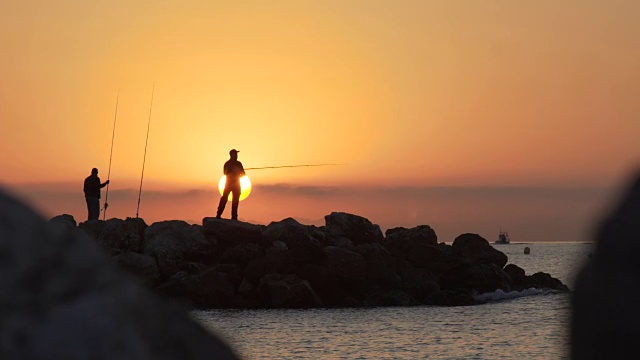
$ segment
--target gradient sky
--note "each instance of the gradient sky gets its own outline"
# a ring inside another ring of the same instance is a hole
[[[436,222],[434,212],[408,216],[384,208],[404,208],[423,199],[406,189],[473,188],[483,197],[482,189],[566,189],[580,192],[583,200],[566,210],[590,213],[602,197],[585,195],[580,189],[605,189],[617,186],[639,164],[640,104],[640,3],[633,1],[260,1],[250,2],[204,1],[1,1],[0,5],[0,183],[26,196],[47,213],[69,212],[84,218],[82,193],[72,201],[72,193],[95,166],[106,180],[116,97],[120,93],[111,178],[114,192],[138,188],[152,85],[155,91],[145,176],[146,189],[162,192],[215,189],[230,148],[238,148],[245,167],[316,163],[345,163],[339,167],[257,171],[249,174],[257,189],[241,206],[241,219],[267,222],[281,213],[314,221],[331,210],[354,209],[378,222],[410,225]],[[369,196],[343,196],[323,206],[304,192],[291,191],[269,200],[270,204],[281,200],[283,212],[261,207],[259,187],[273,192],[273,184],[370,190]],[[474,219],[477,229],[493,229],[500,219],[480,221],[492,209],[473,209],[474,197],[464,200],[442,199],[441,207],[459,203],[447,220],[454,230],[456,213]],[[161,213],[159,208],[172,208],[170,199],[146,211],[150,218],[198,219],[211,214],[190,208]],[[378,201],[379,213],[369,203],[383,188],[393,188],[398,194]],[[536,197],[518,196],[520,208],[537,209]],[[544,207],[537,212],[520,212],[519,219],[543,216]],[[115,216],[134,215],[113,203]],[[197,201],[216,202],[212,193]],[[34,188],[41,189],[48,196],[34,196]],[[534,224],[521,231],[533,235]],[[51,200],[68,193],[68,200]]]

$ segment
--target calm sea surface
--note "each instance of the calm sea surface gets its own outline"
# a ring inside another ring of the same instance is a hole
[[[495,302],[479,306],[457,307],[405,307],[354,309],[303,310],[230,310],[196,311],[192,314],[211,330],[231,344],[243,359],[418,359],[427,358],[450,359],[486,359],[509,358],[532,359],[555,359],[568,358],[568,333],[570,306],[570,295],[545,292],[534,292],[530,294],[494,294]],[[533,243],[527,244],[494,245],[509,256],[509,261],[523,268],[528,275],[538,271],[544,271],[561,280],[571,288],[576,270],[592,250],[592,244],[572,243]],[[523,255],[525,245],[531,248],[531,255]]]

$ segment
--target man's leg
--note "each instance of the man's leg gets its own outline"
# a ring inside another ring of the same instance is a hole
[[[97,220],[99,219],[100,207],[100,202],[98,198],[88,198],[89,204],[89,220]]]
[[[237,220],[238,218],[238,208],[240,195],[241,191],[240,187],[237,187],[232,190],[232,220]]]
[[[220,199],[218,208],[216,218],[221,218],[221,216],[227,203],[229,194],[231,192],[231,188],[225,187],[223,194]]]
[[[86,200],[88,216],[87,214],[87,221],[90,221],[92,218],[92,207],[90,198],[87,198],[86,196],[85,200]]]

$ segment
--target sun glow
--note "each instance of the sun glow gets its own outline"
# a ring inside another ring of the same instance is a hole
[[[241,191],[240,198],[241,201],[247,198],[251,191],[251,180],[245,175],[240,178]],[[220,180],[218,185],[219,191],[221,195],[224,193],[224,189],[226,184],[226,176],[222,176]],[[230,202],[232,199],[232,194],[229,194],[228,199]]]

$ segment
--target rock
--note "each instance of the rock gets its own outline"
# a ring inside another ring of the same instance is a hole
[[[262,235],[270,241],[281,241],[287,244],[294,243],[309,236],[311,232],[306,226],[301,224],[293,218],[287,218],[277,222],[271,222],[263,231]]]
[[[77,225],[75,220],[73,216],[68,214],[64,214],[53,217],[49,221],[50,223],[59,224],[69,229],[75,228]]]
[[[203,235],[199,226],[195,225],[191,225],[183,221],[164,221],[154,223],[145,229],[144,233],[145,241],[144,253],[150,255],[156,259],[163,278],[167,279],[177,272],[183,265],[184,261],[190,261],[207,263],[211,263],[215,247],[215,241],[210,238],[208,239]]]
[[[524,287],[526,280],[525,270],[513,264],[509,264],[505,266],[504,270],[509,276],[511,280],[511,284],[516,287]]]
[[[231,307],[235,302],[234,296],[235,292],[235,287],[227,274],[218,272],[213,269],[211,269],[191,276],[184,272],[176,273],[168,282],[163,284],[159,287],[159,291],[173,297],[183,298],[189,300],[194,306],[202,308],[224,308]]]
[[[281,308],[309,308],[322,306],[322,302],[311,287],[308,281],[303,280],[296,276],[291,274],[283,275],[277,274],[267,274],[261,280],[257,291],[266,299],[267,303],[270,307]]]
[[[569,291],[568,287],[562,283],[559,279],[553,278],[549,273],[538,272],[530,276],[526,276],[524,284],[525,288],[532,288],[530,287],[551,289],[561,291]]]
[[[431,245],[426,242],[419,239],[404,239],[397,237],[392,237],[389,239],[385,239],[384,246],[393,256],[400,260],[408,261],[417,267],[424,267],[438,274],[448,271],[458,266],[463,263],[463,259],[458,256],[444,250],[439,246],[435,246]]]
[[[432,296],[440,291],[439,280],[435,273],[428,269],[423,267],[416,267],[408,261],[402,261],[398,266],[398,273],[401,278],[401,288],[411,296],[421,302],[427,304],[431,303]]]
[[[572,300],[571,347],[571,358],[576,359],[617,359],[627,358],[637,352],[637,344],[640,337],[640,310],[638,306],[640,275],[640,256],[640,192],[640,173],[636,173],[636,177],[617,204],[607,216],[602,219],[594,236],[595,250],[591,258],[587,258],[578,275]]]
[[[494,264],[501,268],[505,266],[508,260],[506,255],[492,247],[487,240],[476,234],[467,233],[459,236],[455,239],[452,245],[453,252],[468,259],[475,264]]]
[[[414,242],[422,243],[433,246],[437,246],[437,236],[434,230],[429,225],[422,225],[408,229],[400,227],[390,229],[385,232],[385,244],[395,243]]]
[[[216,244],[214,239],[204,237],[201,226],[188,224],[184,221],[174,220],[169,221],[163,221],[154,223],[145,229],[144,236],[146,244],[143,252],[151,254],[161,250],[165,247],[170,247],[181,253],[185,260],[207,263],[210,262]]]
[[[356,251],[356,248],[351,240],[347,238],[339,236],[338,236],[333,239],[333,244],[331,245],[347,249],[352,251]],[[363,244],[361,245],[365,245],[367,244]]]
[[[366,265],[365,276],[366,286],[371,289],[380,290],[399,289],[401,279],[396,272],[397,261],[391,255],[380,243],[370,243],[358,245],[355,249],[365,260]]]
[[[350,239],[353,243],[355,245],[366,243],[380,243],[384,240],[380,227],[371,223],[368,219],[355,215],[339,212],[332,212],[331,214],[325,216],[326,230],[330,233],[337,236],[342,236]]]
[[[220,259],[220,263],[239,264],[243,268],[250,262],[256,259],[261,258],[265,256],[265,252],[263,248],[259,245],[254,243],[244,243],[231,248],[227,248],[223,253]]]
[[[94,241],[80,231],[60,232],[25,206],[0,193],[0,298],[0,336],[3,340],[0,352],[0,357],[7,359],[125,359],[129,360],[166,359],[237,359],[231,349],[174,305],[159,299],[124,272],[115,267],[96,247]]]
[[[323,265],[328,276],[331,277],[337,281],[358,282],[364,280],[366,276],[366,263],[362,255],[344,248],[329,246],[323,249],[327,257],[326,263]]]
[[[271,244],[261,235],[266,226],[252,224],[238,221],[207,217],[203,219],[202,231],[206,237],[214,237],[222,248],[236,246],[245,243],[256,243],[266,248]]]
[[[98,240],[105,226],[105,221],[99,220],[95,221],[88,221],[82,222],[78,225],[79,229],[83,231],[93,239]]]
[[[235,289],[240,286],[243,279],[243,274],[242,269],[239,265],[233,264],[217,264],[214,269],[218,272],[227,274],[229,279],[233,284]]]
[[[494,264],[465,264],[451,270],[440,277],[440,285],[443,290],[453,290],[468,289],[476,291],[478,293],[492,292],[498,289],[502,289],[506,292],[510,291],[509,277],[501,268]]]
[[[132,252],[127,252],[118,255],[112,258],[115,263],[121,268],[129,272],[143,281],[150,286],[154,286],[158,284],[161,276],[156,260],[150,256]]]
[[[302,264],[309,263],[320,264],[325,260],[325,255],[322,249],[322,245],[321,241],[316,239],[311,236],[311,231],[305,226],[299,223],[290,217],[279,222],[273,222],[269,224],[263,232],[263,236],[271,242],[284,242],[292,252],[292,256],[296,264]]]
[[[115,250],[114,253],[131,251],[136,252],[141,252],[144,247],[144,232],[147,226],[143,219],[139,218],[128,218],[124,220],[114,218],[106,221],[103,229],[99,235],[98,241],[108,248]]]
[[[363,305],[369,307],[392,306],[416,306],[422,304],[414,299],[408,294],[401,290],[390,290],[388,291],[380,291],[370,295],[364,300]]]
[[[531,251],[529,247],[525,247],[524,250],[524,254],[528,254],[526,255],[530,254],[530,250]]]
[[[267,252],[265,256],[251,261],[247,265],[244,270],[244,276],[251,282],[258,284],[261,278],[268,274],[275,273],[286,274],[293,273],[295,268],[293,259],[292,259],[290,250],[277,250],[275,251]]]

